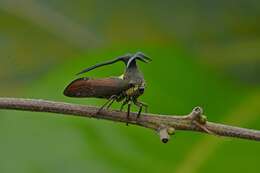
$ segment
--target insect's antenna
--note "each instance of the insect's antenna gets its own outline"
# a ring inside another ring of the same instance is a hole
[[[129,54],[122,56],[110,61],[105,62],[98,64],[95,65],[85,69],[75,75],[79,75],[90,71],[99,67],[105,66],[108,65],[113,64],[119,61],[123,61],[123,62],[127,63],[129,59],[132,55]]]
[[[153,60],[141,52],[137,52],[135,55],[130,58],[127,64],[127,69],[134,61],[135,63],[136,58],[137,59],[143,62],[148,63]]]

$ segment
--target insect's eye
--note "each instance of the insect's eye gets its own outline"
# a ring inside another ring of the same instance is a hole
[[[140,93],[144,93],[145,88],[144,87],[140,87],[139,90]]]

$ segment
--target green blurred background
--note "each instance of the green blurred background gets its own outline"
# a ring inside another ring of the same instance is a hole
[[[14,97],[39,98],[100,106],[105,100],[89,99],[73,99],[64,97],[62,93],[65,86],[77,76],[73,75],[86,67],[131,52],[142,51],[154,60],[150,65],[139,63],[148,84],[146,92],[141,99],[149,104],[151,113],[172,114],[188,114],[194,106],[201,105],[210,120],[251,128],[260,129],[260,22],[260,2],[256,0],[216,1],[193,0],[175,1],[170,0],[158,1],[154,0],[130,1],[79,0],[75,1],[49,0],[0,0],[0,82],[0,96]],[[152,173],[171,172],[177,173],[218,172],[259,172],[260,146],[258,142],[213,137],[191,132],[178,132],[167,145],[162,144],[156,134],[143,128],[105,121],[38,113],[7,111],[0,110],[0,173],[54,173],[91,172],[95,173],[148,172]],[[124,67],[121,63],[88,73],[88,76],[97,77],[114,76],[122,73]],[[113,108],[118,108],[120,104],[115,104]]]

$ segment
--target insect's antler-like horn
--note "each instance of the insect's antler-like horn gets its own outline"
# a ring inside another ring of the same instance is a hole
[[[148,63],[153,60],[147,56],[143,53],[141,52],[137,52],[135,55],[130,58],[127,64],[127,69],[134,61],[135,63],[136,58],[137,59],[143,62]]]
[[[131,54],[127,54],[123,56],[121,56],[113,60],[105,62],[98,64],[95,65],[85,69],[75,75],[79,75],[87,72],[97,68],[100,67],[107,65],[113,64],[119,61],[123,61],[127,66],[127,64],[129,60],[132,56]]]

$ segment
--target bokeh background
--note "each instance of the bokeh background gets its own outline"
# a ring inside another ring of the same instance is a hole
[[[63,89],[68,83],[76,78],[74,74],[86,67],[131,52],[142,51],[154,59],[150,65],[139,63],[148,83],[146,92],[141,99],[149,104],[150,112],[165,114],[185,114],[190,112],[193,107],[199,105],[203,107],[209,120],[250,128],[260,129],[260,2],[256,0],[216,1],[193,0],[174,1],[170,0],[158,1],[154,0],[132,1],[79,0],[75,1],[53,0],[0,0],[0,97],[15,97],[39,98],[100,106],[105,100],[89,99],[71,99],[62,95]],[[218,172],[259,172],[260,146],[258,142],[213,137],[191,132],[178,132],[167,145],[162,144],[155,133],[145,129],[106,121],[64,116],[56,116],[52,114],[9,111],[0,110],[0,173],[55,173],[90,172],[95,173],[148,172],[152,173],[171,172],[177,173]],[[113,66],[108,66],[86,74],[93,77],[117,76],[123,72],[124,66],[120,63]],[[118,108],[120,104],[115,104],[113,108]]]

